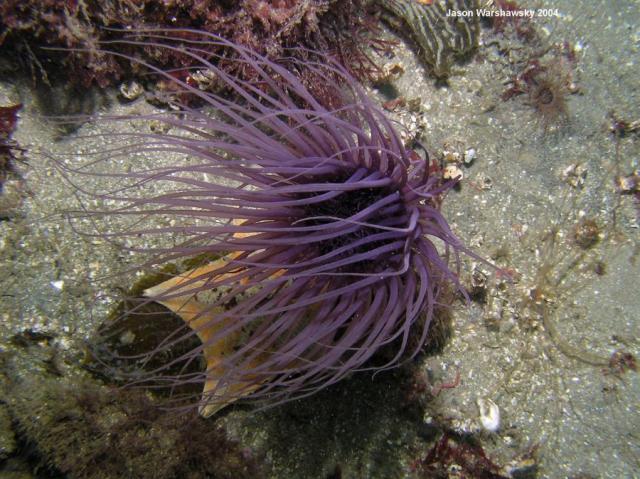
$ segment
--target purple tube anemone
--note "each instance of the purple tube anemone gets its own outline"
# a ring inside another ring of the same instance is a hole
[[[417,354],[427,340],[430,324],[447,282],[459,287],[456,274],[448,268],[449,252],[465,251],[438,209],[438,197],[452,185],[429,173],[428,163],[406,149],[391,122],[344,69],[328,59],[305,62],[305,68],[322,80],[323,99],[318,99],[291,70],[214,35],[197,32],[147,30],[120,41],[131,47],[177,50],[192,58],[198,70],[216,78],[225,94],[200,91],[190,80],[130,58],[174,85],[177,93],[198,98],[206,107],[197,109],[182,103],[180,111],[152,117],[171,127],[171,133],[122,135],[128,143],[104,153],[103,162],[134,153],[183,153],[191,159],[187,163],[109,175],[126,185],[100,196],[118,204],[113,210],[92,213],[138,220],[171,219],[162,226],[135,227],[100,235],[126,239],[129,249],[152,254],[149,264],[167,264],[207,253],[220,258],[146,290],[147,300],[163,304],[182,317],[188,327],[172,333],[141,358],[149,360],[197,336],[200,344],[150,369],[135,382],[166,380],[168,385],[205,384],[199,410],[206,416],[240,397],[268,399],[268,405],[312,394],[358,371],[390,368]],[[207,52],[210,45],[232,49],[257,80],[249,82],[227,75]],[[175,365],[193,361],[205,355],[207,369],[197,373],[169,373]],[[156,236],[177,238],[172,246],[136,248],[129,239],[151,239]],[[389,346],[394,352],[381,365],[366,364],[378,349]],[[143,184],[157,193],[138,193]]]

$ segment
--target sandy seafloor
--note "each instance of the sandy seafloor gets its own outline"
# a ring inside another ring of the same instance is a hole
[[[633,371],[618,377],[575,357],[607,359],[617,349],[640,355],[640,232],[631,196],[622,196],[615,190],[615,176],[640,168],[640,138],[633,134],[616,141],[609,132],[609,110],[628,120],[639,119],[640,3],[636,1],[605,2],[560,0],[546,4],[560,10],[560,18],[536,19],[554,42],[568,41],[581,46],[575,80],[581,92],[568,97],[569,118],[566,125],[545,133],[536,115],[520,96],[504,103],[500,97],[509,74],[494,45],[481,45],[477,60],[457,68],[447,87],[437,87],[409,47],[399,44],[394,61],[402,61],[405,72],[394,84],[400,96],[421,99],[421,114],[415,115],[422,142],[436,155],[446,142],[477,150],[477,159],[464,169],[462,189],[449,193],[442,208],[456,234],[479,255],[520,273],[516,283],[500,282],[490,268],[463,257],[462,278],[466,285],[476,266],[488,274],[487,303],[454,303],[453,334],[441,353],[423,359],[422,370],[436,383],[449,381],[460,371],[460,385],[443,391],[426,405],[422,420],[409,420],[391,400],[398,397],[394,382],[383,378],[349,380],[333,392],[255,415],[240,407],[218,418],[243,445],[262,451],[271,464],[272,478],[308,478],[341,477],[411,477],[410,464],[430,447],[422,432],[432,423],[445,423],[459,432],[477,432],[488,455],[504,465],[534,449],[539,477],[640,478],[640,378]],[[62,137],[43,115],[42,103],[26,82],[0,84],[0,104],[24,103],[15,139],[29,150],[29,163],[19,166],[27,193],[12,218],[0,222],[0,350],[4,355],[20,350],[12,373],[35,389],[48,372],[40,363],[51,352],[17,346],[8,339],[27,329],[54,334],[48,346],[56,351],[61,375],[68,381],[79,375],[82,341],[89,337],[109,309],[125,276],[108,277],[136,263],[136,258],[103,241],[79,237],[60,214],[78,206],[72,189],[55,170],[42,151],[74,164],[86,153],[105,148],[104,125],[90,124]],[[137,113],[154,111],[143,99],[124,106],[111,93],[88,95],[103,113]],[[572,231],[581,217],[594,218],[601,231],[599,244],[584,252],[574,243]],[[0,449],[4,458],[16,450],[9,397],[0,400]],[[477,400],[490,399],[499,407],[501,419],[497,432],[482,430]],[[587,171],[583,187],[577,188],[562,180],[562,172],[573,163]],[[545,319],[526,301],[535,287],[546,289]],[[172,158],[134,158],[119,159],[117,167],[126,170],[128,162],[155,164]],[[0,464],[0,477],[30,477],[27,471],[11,473]],[[596,260],[604,264],[606,273],[598,276],[592,271]],[[3,202],[17,197],[10,182]],[[118,127],[145,128],[134,121]],[[400,119],[407,125],[413,121],[409,112]],[[549,240],[551,231],[557,231],[553,247]],[[548,272],[546,283],[540,280],[540,271]],[[381,390],[370,394],[377,381]]]

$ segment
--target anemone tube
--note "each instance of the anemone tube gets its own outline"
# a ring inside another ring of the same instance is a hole
[[[140,357],[151,358],[196,335],[203,344],[135,379],[136,384],[161,380],[168,385],[205,383],[204,392],[199,401],[200,413],[208,416],[239,397],[266,399],[269,405],[310,395],[356,371],[388,369],[417,354],[427,339],[429,326],[446,284],[461,287],[448,265],[452,251],[457,265],[463,247],[439,212],[437,199],[452,185],[429,173],[428,163],[407,151],[391,122],[343,67],[330,60],[305,63],[332,96],[321,102],[291,71],[243,47],[203,32],[143,30],[117,41],[131,47],[153,47],[170,50],[179,49],[222,83],[230,96],[203,91],[175,75],[136,58],[129,58],[175,86],[177,92],[197,96],[206,108],[180,105],[180,111],[152,117],[171,127],[171,133],[125,134],[118,139],[124,143],[106,152],[98,161],[110,162],[134,154],[184,153],[191,162],[124,173],[103,173],[125,184],[116,190],[92,194],[119,206],[101,211],[87,211],[91,215],[121,216],[136,220],[129,229],[98,234],[104,238],[126,242],[130,250],[152,255],[147,265],[165,264],[202,254],[222,255],[221,259],[178,276],[145,292],[149,300],[167,305],[190,326]],[[233,49],[239,60],[256,72],[251,83],[225,74],[201,46],[204,42]],[[179,236],[177,244],[164,248],[135,247],[132,237]],[[207,370],[191,374],[167,374],[178,361],[193,361],[204,353]],[[383,346],[394,348],[385,364],[367,365],[367,361]],[[163,217],[175,218],[175,225],[142,227],[146,220]],[[94,174],[81,167],[73,173]],[[131,120],[127,117],[112,117],[110,121]],[[410,342],[410,333],[420,338]]]

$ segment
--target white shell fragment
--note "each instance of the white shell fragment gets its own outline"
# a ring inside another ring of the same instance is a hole
[[[480,413],[480,421],[484,429],[491,432],[497,432],[500,426],[500,411],[498,407],[491,399],[485,398],[478,398],[477,403]]]
[[[62,280],[57,280],[55,281],[51,281],[50,284],[51,287],[58,291],[62,291],[64,287],[64,281]]]
[[[468,165],[472,163],[475,159],[477,154],[476,155],[476,151],[474,148],[470,148],[465,151],[464,156],[464,161],[465,165]]]
[[[454,164],[460,163],[461,156],[459,152],[455,151],[445,150],[443,150],[442,155],[445,162],[450,163],[456,163]]]
[[[443,178],[446,180],[457,178],[461,180],[462,178],[463,180],[464,175],[462,171],[458,166],[454,165],[449,165],[444,168],[443,173]]]
[[[119,88],[120,97],[125,100],[132,101],[136,99],[141,96],[144,92],[144,88],[138,83],[134,81],[130,81],[132,82],[122,83]]]

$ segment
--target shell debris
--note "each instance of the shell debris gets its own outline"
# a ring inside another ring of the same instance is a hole
[[[498,406],[490,398],[478,398],[477,403],[480,414],[480,421],[484,429],[490,432],[497,432],[500,426],[500,411]]]

